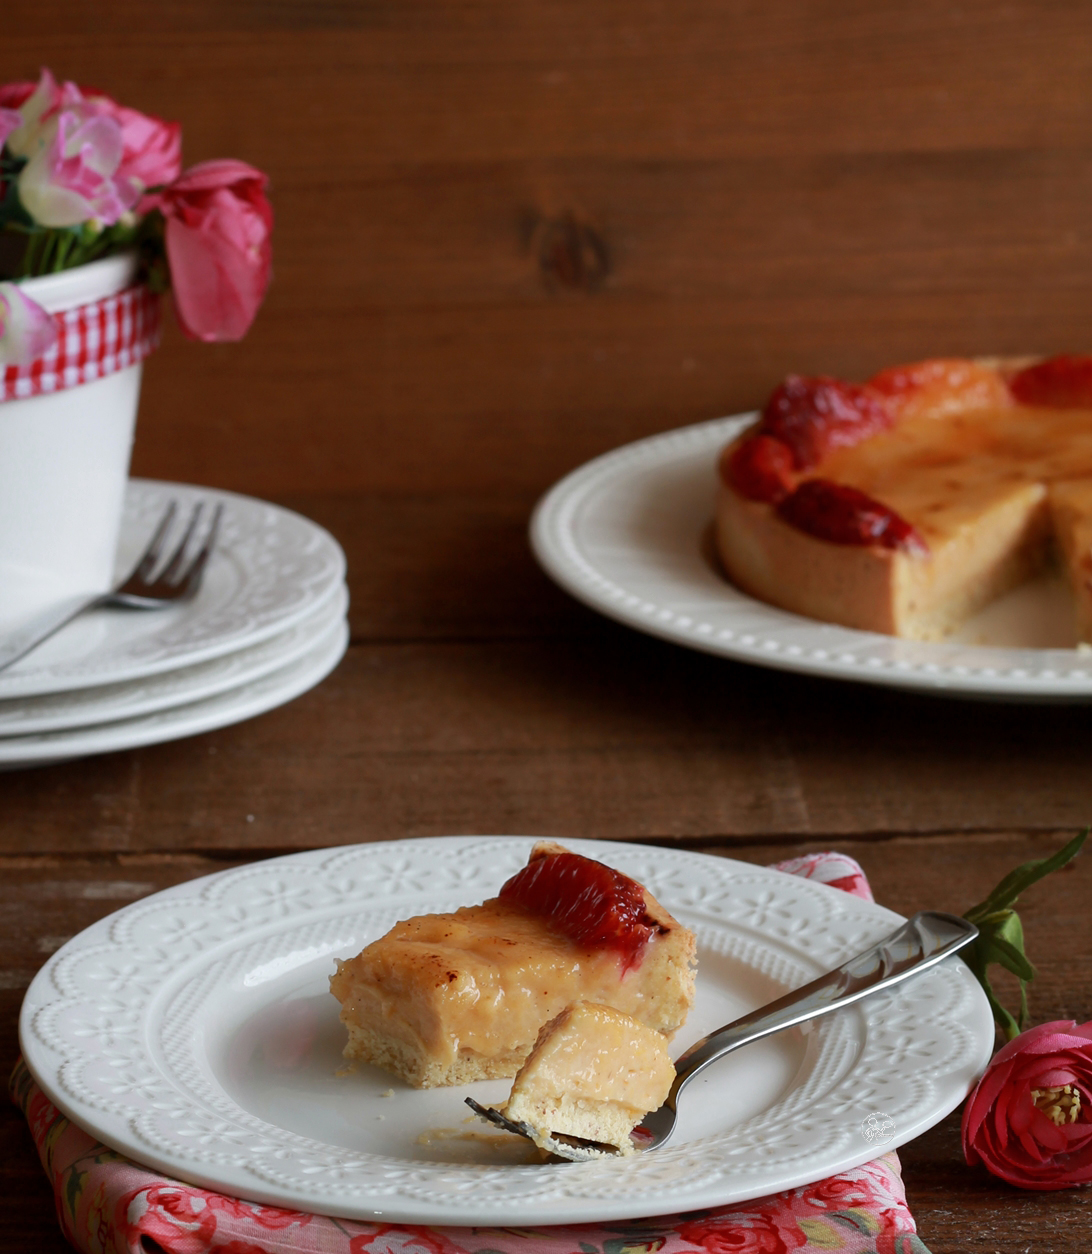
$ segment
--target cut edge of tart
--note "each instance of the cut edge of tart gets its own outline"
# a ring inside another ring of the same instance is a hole
[[[721,452],[714,535],[718,554],[730,580],[749,595],[810,618],[911,639],[940,640],[998,597],[1031,578],[1055,559],[1064,567],[1075,597],[1077,636],[1092,641],[1092,358],[1063,357],[1039,361],[938,359],[884,370],[863,385],[792,376],[773,393],[759,420]]]
[[[341,1005],[341,1020],[348,1032],[345,1057],[379,1066],[420,1089],[514,1076],[530,1052],[543,1025],[578,1000],[608,1004],[668,1038],[683,1024],[694,997],[695,938],[635,880],[553,842],[539,842],[533,848],[527,865],[504,885],[496,898],[446,914],[421,915],[398,923],[354,958],[339,962],[329,986]]]
[[[613,1147],[625,1156],[635,1151],[631,1133],[649,1111],[659,1109],[669,1092],[676,1074],[663,1035],[609,1006],[578,1001],[542,1027],[533,1049],[516,1076],[508,1101],[497,1109],[511,1121],[526,1124],[539,1148],[548,1149],[550,1138],[575,1137]]]

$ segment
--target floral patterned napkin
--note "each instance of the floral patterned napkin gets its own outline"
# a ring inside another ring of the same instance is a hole
[[[863,1166],[819,1182],[762,1199],[708,1211],[599,1225],[573,1225],[531,1229],[416,1226],[340,1220],[245,1202],[166,1178],[103,1146],[62,1115],[41,1092],[20,1059],[10,1079],[11,1098],[25,1114],[43,1166],[52,1183],[62,1232],[82,1254],[789,1254],[798,1250],[806,1254],[928,1254],[907,1207],[897,1154],[890,1152]],[[852,859],[836,853],[818,853],[776,864],[776,869],[819,880],[871,901],[872,895],[861,867]]]

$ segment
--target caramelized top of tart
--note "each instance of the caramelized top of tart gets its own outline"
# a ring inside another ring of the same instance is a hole
[[[925,554],[931,544],[958,532],[966,517],[1019,486],[1092,476],[1092,357],[1062,356],[1041,361],[1012,373],[964,359],[937,359],[887,369],[861,385],[825,377],[791,376],[774,391],[757,425],[726,449],[720,461],[721,478],[741,496],[773,505],[782,519],[798,529],[834,543],[877,546]]]

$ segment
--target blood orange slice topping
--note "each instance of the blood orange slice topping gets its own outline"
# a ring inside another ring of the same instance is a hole
[[[1061,355],[1037,363],[1017,373],[1009,382],[1010,390],[1017,401],[1025,405],[1058,408],[1092,408],[1092,356]]]
[[[772,394],[764,410],[757,434],[773,436],[791,449],[795,470],[804,471],[816,465],[835,448],[851,446],[893,424],[893,413],[882,394],[868,386],[851,383],[825,376],[809,377],[790,375]]]
[[[928,547],[918,531],[897,513],[859,490],[824,479],[812,479],[803,483],[777,507],[779,515],[793,526],[820,539],[839,544],[882,547],[921,554],[928,553]]]
[[[778,502],[791,492],[794,484],[792,451],[785,443],[769,435],[757,434],[726,448],[721,460],[720,473],[724,482],[748,499],[773,503]]]
[[[505,883],[499,894],[501,900],[517,903],[530,912],[546,919],[553,928],[576,943],[588,948],[611,948],[618,951],[625,971],[638,964],[644,948],[652,936],[662,929],[647,913],[643,889],[633,880],[599,862],[571,852],[565,851],[536,858]]]

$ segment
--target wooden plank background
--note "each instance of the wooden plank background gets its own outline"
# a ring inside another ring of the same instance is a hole
[[[1049,352],[1092,348],[1092,7],[1077,0],[400,0],[38,0],[0,13],[0,81],[34,76],[41,65],[184,125],[186,163],[232,155],[269,171],[275,208],[274,283],[251,335],[240,345],[191,345],[172,327],[146,371],[134,471],[273,497],[315,518],[341,539],[350,560],[352,647],[333,677],[291,705],[239,726],[167,745],[0,776],[0,1061],[15,1057],[17,1009],[33,972],[70,934],[145,893],[257,856],[345,842],[466,831],[650,840],[762,861],[833,844],[862,859],[880,900],[897,910],[969,907],[1018,861],[1045,853],[1092,815],[1088,708],[989,706],[789,676],[689,652],[598,618],[553,587],[531,560],[524,531],[536,494],[586,458],[641,435],[755,406],[787,370],[865,375],[882,365],[932,354]],[[1086,1254],[1091,1200],[1087,1193],[1023,1195],[962,1164],[954,1115],[903,1151],[912,1206],[933,1254]],[[1027,945],[1042,973],[1032,993],[1033,1019],[1092,1018],[1087,859],[1027,899]],[[0,1113],[0,1252],[66,1250],[21,1117]]]
[[[230,154],[269,171],[276,210],[275,282],[256,328],[242,345],[209,349],[172,336],[148,370],[135,470],[266,494],[303,490],[539,489],[584,458],[638,435],[756,405],[786,370],[861,375],[891,361],[930,354],[1047,351],[1088,347],[1092,246],[1088,210],[1092,180],[1092,24],[1081,0],[881,2],[864,0],[102,0],[47,0],[5,9],[0,80],[34,75],[41,64],[184,124],[186,162]]]

